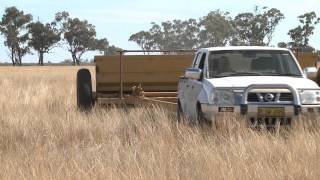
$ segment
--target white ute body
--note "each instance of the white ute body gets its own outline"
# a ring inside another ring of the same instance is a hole
[[[217,115],[229,113],[238,113],[246,116],[253,125],[262,122],[268,125],[273,125],[277,122],[281,121],[281,125],[290,124],[294,117],[302,113],[311,112],[319,112],[320,102],[320,90],[317,84],[313,81],[305,77],[297,61],[290,50],[282,48],[260,47],[217,47],[213,48],[203,48],[197,51],[191,68],[186,69],[185,76],[180,78],[178,88],[178,101],[179,111],[190,120],[197,120],[200,113],[207,120],[213,121]]]

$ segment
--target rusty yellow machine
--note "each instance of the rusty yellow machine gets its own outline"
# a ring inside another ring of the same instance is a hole
[[[177,89],[178,78],[183,75],[185,68],[189,67],[193,59],[193,50],[163,51],[129,51],[125,50],[119,52],[119,56],[96,56],[94,60],[95,62],[96,91],[92,92],[92,83],[90,71],[87,69],[80,69],[77,74],[77,100],[78,108],[86,110],[91,108],[93,104],[106,105],[135,105],[143,103],[161,104],[167,108],[172,109],[176,109]],[[131,53],[153,53],[153,55],[125,55]]]

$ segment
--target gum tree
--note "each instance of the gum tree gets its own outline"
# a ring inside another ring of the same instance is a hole
[[[56,29],[54,25],[50,24],[44,24],[38,21],[39,22],[34,22],[29,24],[27,27],[30,35],[30,39],[28,43],[28,45],[38,52],[39,59],[38,62],[39,65],[43,65],[44,54],[46,53],[50,53],[50,49],[51,51],[57,44],[60,40],[60,34],[58,30],[59,29]]]
[[[28,53],[29,52],[29,48],[27,45],[28,37],[29,35],[27,29],[27,25],[32,19],[32,15],[28,14],[26,14],[22,11],[18,10],[17,8],[13,6],[14,7],[9,7],[5,9],[5,12],[2,17],[0,24],[0,30],[1,34],[5,37],[4,45],[7,46],[10,51],[10,58],[12,62],[13,65],[21,65],[22,63],[22,57]]]

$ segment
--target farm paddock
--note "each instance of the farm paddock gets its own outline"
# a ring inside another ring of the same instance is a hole
[[[277,135],[262,131],[253,131],[242,126],[239,118],[232,116],[225,117],[218,130],[208,129],[173,123],[174,118],[168,116],[166,111],[160,108],[146,108],[142,107],[128,110],[114,109],[107,110],[96,106],[91,113],[78,112],[76,108],[75,79],[78,67],[0,67],[1,78],[0,83],[0,179],[7,179],[211,179],[317,179],[320,175],[320,129],[318,116],[308,117],[303,117],[298,125],[289,132],[283,132]],[[89,67],[93,75],[95,67]]]

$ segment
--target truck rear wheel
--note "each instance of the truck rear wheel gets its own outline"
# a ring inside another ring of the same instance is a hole
[[[93,105],[93,95],[92,90],[91,75],[88,69],[79,69],[77,73],[77,105],[78,109],[83,111],[87,111],[91,109]]]

